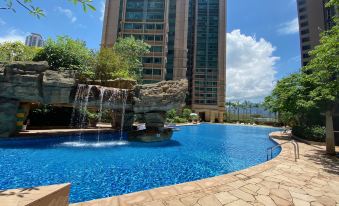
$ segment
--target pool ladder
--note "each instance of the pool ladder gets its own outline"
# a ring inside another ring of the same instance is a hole
[[[286,143],[291,143],[293,145],[294,149],[295,162],[296,161],[298,160],[296,159],[300,159],[299,154],[299,147],[298,143],[294,140],[290,140],[292,141],[288,141],[274,146],[267,149],[267,162],[269,159],[269,153],[270,155],[270,159],[274,158],[273,157],[273,151],[277,148],[282,146],[280,145],[288,144]]]

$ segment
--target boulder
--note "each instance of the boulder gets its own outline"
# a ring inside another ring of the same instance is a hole
[[[168,128],[162,128],[164,129],[154,130],[148,130],[136,131],[132,131],[128,132],[128,139],[129,141],[148,142],[158,142],[168,140],[170,140],[173,134],[173,130]]]
[[[148,112],[150,113],[145,113],[144,116],[145,121],[147,130],[148,129],[152,129],[163,128],[166,120],[166,112]]]
[[[162,111],[166,112],[171,109],[175,109],[180,108],[185,105],[185,98],[188,91],[188,84],[187,80],[180,80],[178,81],[164,81],[157,83],[153,84],[139,85],[135,86],[134,91],[135,94],[134,99],[134,106],[133,108],[135,113],[144,113]]]
[[[18,99],[23,102],[42,102],[42,90],[41,85],[43,77],[43,72],[47,70],[48,66],[47,62],[14,62],[5,66],[3,78],[0,82],[0,97]]]
[[[75,80],[74,75],[75,77],[75,72],[70,70],[62,71],[63,72],[59,71],[47,70],[44,72],[42,84],[43,104],[65,104],[72,105],[73,101],[71,97],[71,93],[74,88],[76,83]]]

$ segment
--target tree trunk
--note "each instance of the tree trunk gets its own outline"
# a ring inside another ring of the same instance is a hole
[[[326,111],[326,150],[327,154],[334,155],[336,154],[335,149],[335,144],[333,128],[333,121],[332,112],[333,111],[330,110]]]

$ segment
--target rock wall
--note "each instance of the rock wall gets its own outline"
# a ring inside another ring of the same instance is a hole
[[[30,102],[46,104],[70,104],[70,94],[75,85],[74,75],[70,71],[60,72],[49,70],[48,62],[15,62],[5,66],[3,74],[0,78],[0,97],[20,100],[20,102]]]
[[[37,103],[72,107],[74,101],[78,85],[75,79],[75,73],[69,70],[63,71],[57,71],[49,70],[48,62],[14,62],[4,67],[0,66],[0,137],[7,137],[15,133],[15,117],[18,108],[21,103]],[[181,107],[185,104],[185,98],[187,91],[187,80],[173,81],[165,81],[154,84],[138,85],[132,80],[117,79],[108,81],[103,83],[98,81],[91,82],[107,85],[107,91],[102,99],[104,99],[103,108],[108,108],[115,111],[115,116],[119,116],[118,111],[122,111],[122,101],[118,99],[113,105],[107,101],[116,90],[127,92],[127,102],[125,106],[126,115],[125,122],[125,128],[131,128],[134,120],[134,114],[139,114],[143,115],[146,121],[146,125],[150,128],[163,127],[165,120],[165,112],[173,108],[177,109]],[[102,86],[98,85],[91,86],[88,104],[88,108],[94,109],[99,107],[99,97]],[[118,117],[112,124],[116,126],[120,126],[121,122]]]
[[[179,80],[177,81],[164,81],[157,83],[153,84],[137,85],[134,90],[135,94],[134,99],[134,104],[133,108],[135,113],[142,113],[162,111],[167,111],[174,108],[179,108],[185,105],[185,98],[188,91],[188,84],[187,80]]]
[[[11,135],[13,135],[16,129],[16,122],[17,120],[16,115],[19,104],[19,102],[18,100],[0,97],[0,137],[8,137]]]

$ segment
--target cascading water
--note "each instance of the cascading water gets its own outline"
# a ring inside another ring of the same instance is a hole
[[[73,109],[70,122],[70,127],[72,128],[78,126],[79,126],[79,119],[77,115],[77,108],[81,108],[83,103],[83,93],[86,87],[87,86],[83,84],[79,84],[77,87],[77,88],[73,104]]]
[[[103,99],[106,89],[105,87],[101,87],[100,89],[99,102],[100,103],[98,117],[98,123],[100,123],[102,119],[102,113],[103,103]],[[100,142],[100,128],[98,128],[97,135],[97,142]]]
[[[82,131],[79,132],[79,138],[78,142],[72,142],[62,143],[65,145],[75,147],[96,147],[113,146],[124,145],[128,142],[122,141],[124,122],[125,110],[127,101],[128,93],[125,89],[122,90],[114,88],[98,87],[100,91],[98,101],[98,122],[101,122],[102,119],[104,104],[106,108],[109,104],[113,109],[118,103],[122,103],[122,111],[120,135],[120,141],[113,140],[109,141],[105,140],[101,140],[100,128],[98,128],[97,133],[97,140],[94,144],[89,141],[85,141],[82,137]],[[71,118],[71,127],[74,127],[82,129],[85,128],[87,121],[87,109],[91,95],[91,91],[94,85],[89,85],[79,84],[76,92],[73,104],[73,110]],[[110,95],[108,99],[104,95]]]
[[[87,109],[89,98],[93,85],[88,85],[87,91],[86,94],[84,101],[84,104],[80,111],[82,116],[81,117],[80,127],[81,129],[84,128],[84,127],[86,123],[86,119]]]
[[[122,114],[121,121],[120,136],[120,141],[122,140],[123,136],[124,121],[125,119],[125,111],[127,99],[128,95],[127,90],[123,89],[121,94],[122,96]]]

